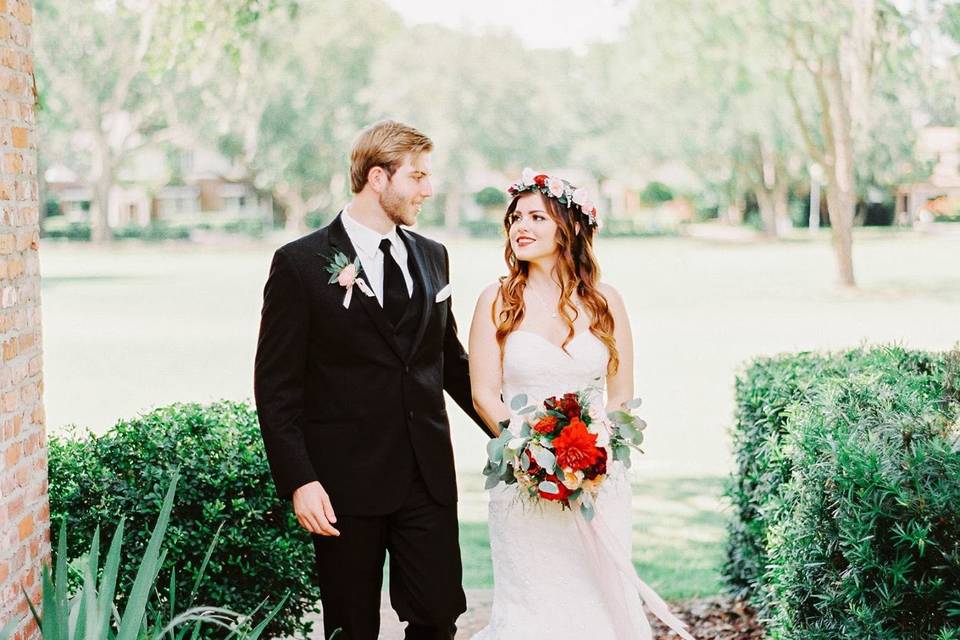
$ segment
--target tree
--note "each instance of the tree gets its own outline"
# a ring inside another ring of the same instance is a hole
[[[170,138],[173,126],[178,122],[177,92],[182,88],[205,41],[216,38],[225,46],[233,44],[265,13],[280,1],[230,0],[210,6],[197,0],[166,0],[158,3],[145,0],[38,0],[35,39],[39,85],[45,109],[41,114],[41,129],[51,135],[67,136],[71,145],[86,150],[90,156],[88,182],[93,193],[93,240],[103,242],[110,240],[110,194],[120,168],[136,151]]]
[[[196,137],[216,146],[238,165],[249,181],[270,194],[283,207],[287,229],[297,232],[304,230],[307,213],[328,207],[347,194],[348,151],[353,138],[363,126],[370,123],[367,88],[373,58],[382,41],[390,38],[402,25],[398,16],[379,0],[348,4],[327,0],[300,4],[292,11],[275,11],[259,20],[236,52],[213,59],[216,72],[196,88],[198,99],[190,118]]]
[[[764,0],[761,15],[763,32],[771,35],[787,54],[784,69],[785,84],[795,119],[809,156],[824,168],[826,176],[826,194],[836,262],[841,286],[856,287],[852,250],[854,218],[857,199],[856,164],[858,147],[862,147],[862,138],[868,132],[876,79],[881,63],[898,37],[896,9],[878,0],[804,0],[800,1]]]

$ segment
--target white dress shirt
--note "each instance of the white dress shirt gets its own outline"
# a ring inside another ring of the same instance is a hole
[[[387,234],[382,234],[365,226],[349,215],[349,204],[343,208],[341,217],[345,230],[359,257],[363,272],[360,277],[364,279],[376,295],[378,301],[383,305],[383,294],[384,254],[380,251],[379,246],[382,238],[390,239],[392,256],[399,266],[407,286],[408,295],[413,296],[413,280],[408,268],[407,262],[408,252],[395,227]]]

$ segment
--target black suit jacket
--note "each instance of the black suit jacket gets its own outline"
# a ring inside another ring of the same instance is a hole
[[[449,282],[449,259],[444,245],[399,228],[408,249],[415,282],[423,286],[422,306],[412,348],[406,354],[399,346],[390,323],[375,297],[367,297],[355,285],[349,308],[342,307],[346,290],[337,283],[328,284],[330,275],[324,268],[338,251],[353,260],[356,254],[339,216],[330,225],[277,249],[266,284],[255,364],[255,401],[268,458],[278,494],[288,498],[297,487],[318,479],[329,494],[338,515],[374,515],[388,513],[399,507],[408,490],[416,465],[432,497],[442,505],[456,502],[456,481],[444,390],[483,428],[483,422],[473,408],[466,355],[458,338],[450,298],[435,303],[436,294]]]

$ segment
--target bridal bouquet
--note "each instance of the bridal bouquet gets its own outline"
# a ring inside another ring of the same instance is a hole
[[[591,389],[547,398],[540,407],[529,405],[527,396],[522,394],[512,399],[510,408],[525,418],[518,433],[506,428],[487,445],[488,461],[483,471],[487,490],[500,483],[517,484],[525,497],[534,502],[541,500],[558,502],[565,508],[578,508],[588,521],[593,517],[595,500],[607,473],[608,459],[618,460],[630,467],[630,449],[640,450],[646,423],[631,412],[640,404],[639,398],[627,403],[624,409],[605,414],[602,407],[591,406]]]

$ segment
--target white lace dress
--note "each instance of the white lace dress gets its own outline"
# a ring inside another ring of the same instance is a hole
[[[639,596],[626,575],[600,575],[587,550],[573,513],[552,502],[533,506],[519,498],[517,485],[498,485],[490,491],[489,529],[494,579],[492,614],[488,626],[473,636],[473,640],[583,639],[598,640],[625,640],[617,630],[628,621],[633,638],[653,638]],[[546,398],[591,387],[598,388],[593,403],[601,403],[609,353],[603,343],[589,332],[579,333],[567,346],[568,354],[536,333],[516,330],[507,337],[503,362],[503,397],[507,403],[521,392],[538,405]],[[613,547],[621,550],[628,564],[632,538],[630,481],[628,471],[620,462],[612,462],[596,503],[596,513],[605,521],[605,530],[616,539]],[[614,580],[619,602],[610,602],[611,585],[605,580]]]

